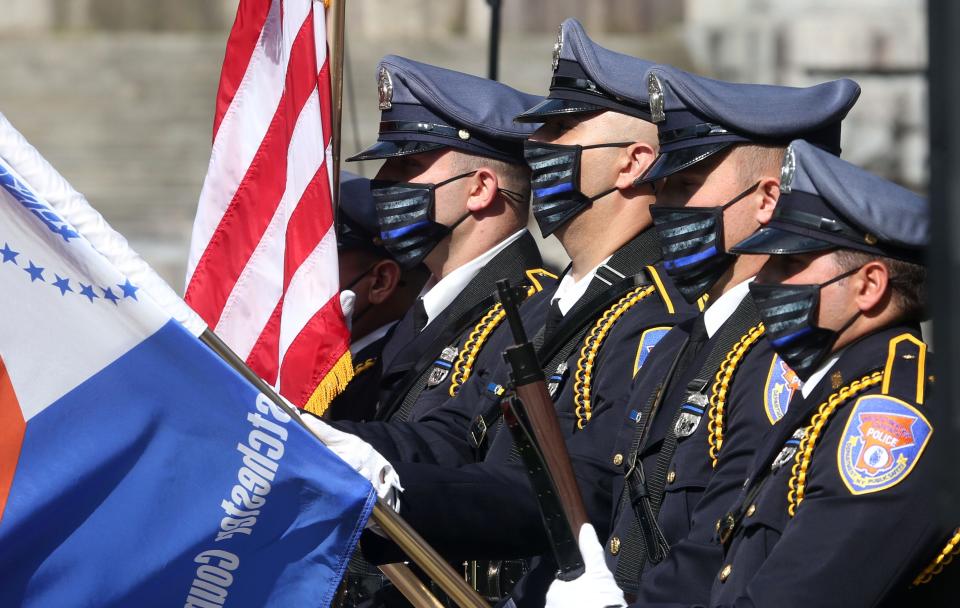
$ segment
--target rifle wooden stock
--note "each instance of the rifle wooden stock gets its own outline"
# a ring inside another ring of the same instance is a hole
[[[505,350],[503,356],[511,370],[511,384],[516,397],[511,406],[516,410],[516,420],[526,437],[519,433],[516,423],[509,425],[516,441],[529,441],[533,450],[526,450],[518,444],[526,459],[540,459],[549,479],[543,484],[542,475],[527,463],[533,486],[541,488],[538,498],[545,525],[561,570],[561,578],[568,580],[582,573],[582,556],[578,555],[577,542],[581,527],[589,522],[551,396],[546,388],[545,375],[533,344],[527,338],[519,312],[519,298],[516,290],[510,287],[509,281],[503,280],[497,283],[498,295],[514,339],[515,344]],[[550,520],[549,514],[558,503],[569,530],[558,530]],[[545,485],[551,486],[555,497],[544,494]],[[570,559],[572,550],[576,558]]]
[[[544,462],[554,483],[564,514],[576,539],[582,526],[589,522],[570,459],[557,417],[553,402],[543,380],[515,387],[515,393],[522,403],[537,446],[543,456]]]

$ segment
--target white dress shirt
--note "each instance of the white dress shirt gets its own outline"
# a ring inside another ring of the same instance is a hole
[[[527,229],[521,229],[486,252],[454,270],[434,284],[432,278],[427,284],[421,293],[424,309],[427,316],[427,325],[440,314],[463,290],[483,267],[504,249],[518,239],[525,233]]]
[[[612,256],[605,259],[598,264],[586,274],[578,280],[574,279],[572,273],[568,272],[564,274],[551,300],[551,304],[556,303],[562,315],[566,315],[569,311],[584,295],[588,286],[595,276],[599,267],[605,264],[610,260]]]
[[[726,291],[711,304],[709,304],[704,314],[704,323],[708,338],[712,338],[722,325],[727,321],[747,295],[749,291],[749,283],[753,281],[755,277],[751,277]]]

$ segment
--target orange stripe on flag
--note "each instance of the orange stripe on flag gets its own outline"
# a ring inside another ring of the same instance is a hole
[[[25,429],[25,423],[21,409],[1,356],[0,359],[0,520],[3,514],[12,484],[21,450]]]

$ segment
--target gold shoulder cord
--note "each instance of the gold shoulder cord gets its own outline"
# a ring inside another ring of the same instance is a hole
[[[505,318],[505,314],[500,303],[498,302],[490,308],[473,329],[459,352],[453,367],[448,393],[450,397],[455,397],[460,387],[468,380],[472,373],[472,367],[481,349],[489,337]],[[538,277],[557,278],[554,274],[542,269],[535,269],[525,272],[532,283],[527,289],[526,297],[528,298],[543,289]]]
[[[726,400],[730,384],[737,369],[744,356],[759,340],[765,332],[764,324],[760,323],[749,330],[734,346],[727,354],[720,366],[711,390],[710,405],[708,416],[708,434],[709,454],[714,469],[718,462],[718,454],[723,442],[723,431]]]
[[[928,583],[932,580],[933,577],[941,573],[944,567],[948,565],[952,562],[954,557],[960,554],[960,528],[958,528],[937,556],[913,581],[912,586],[917,586]]]
[[[821,433],[828,420],[835,412],[838,407],[859,393],[883,381],[884,373],[878,371],[871,374],[840,388],[818,407],[818,411],[813,416],[804,436],[799,443],[788,484],[788,512],[791,517],[795,516],[796,509],[803,500],[807,474],[812,458],[814,449]]]
[[[591,417],[591,393],[592,372],[597,354],[610,330],[626,311],[656,291],[656,286],[641,286],[630,291],[617,302],[606,310],[590,331],[583,343],[574,377],[574,400],[577,419],[577,428],[581,430]]]

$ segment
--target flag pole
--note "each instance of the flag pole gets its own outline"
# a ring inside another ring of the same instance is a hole
[[[382,500],[378,499],[371,516],[387,537],[394,541],[460,608],[489,608],[489,606],[469,584],[406,522]],[[288,403],[267,383],[248,367],[240,357],[212,331],[208,329],[198,337],[235,370],[295,420],[304,424]],[[428,592],[409,568],[402,564],[392,564],[390,568],[381,569],[399,590],[407,590],[413,593]],[[407,598],[415,605],[430,605],[429,600],[437,601],[431,594],[426,603],[422,597]]]
[[[331,140],[332,144],[332,195],[334,210],[334,227],[338,226],[340,172],[342,145],[342,118],[344,43],[346,0],[324,0],[324,5],[327,9],[326,20],[328,46],[331,74],[332,124]]]

